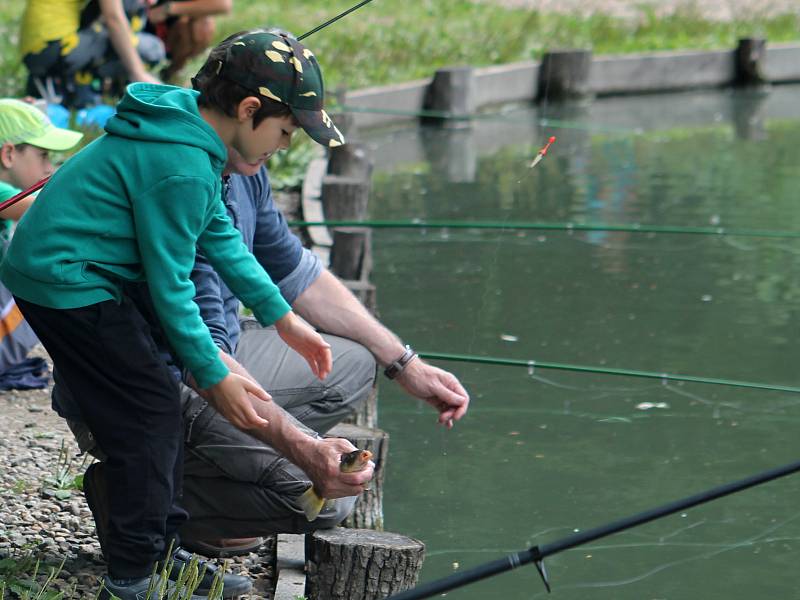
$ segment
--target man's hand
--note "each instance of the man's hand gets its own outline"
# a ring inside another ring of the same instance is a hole
[[[213,404],[217,411],[237,427],[244,430],[261,428],[268,426],[268,421],[257,414],[252,403],[258,401],[271,402],[271,397],[261,386],[245,377],[234,373],[229,373],[223,380],[205,390],[204,398]]]
[[[297,457],[297,465],[304,470],[311,480],[317,492],[321,497],[329,499],[359,495],[365,489],[373,477],[375,465],[373,461],[369,461],[363,470],[344,474],[340,469],[340,463],[341,455],[357,449],[348,440],[337,438],[315,439],[307,450]]]
[[[290,311],[275,323],[276,328],[278,333],[285,343],[305,358],[315,376],[322,380],[329,374],[332,368],[332,356],[329,344],[323,339],[321,335]]]
[[[458,420],[467,412],[469,401],[469,395],[455,376],[448,372],[428,364],[419,357],[410,362],[396,380],[406,392],[431,404],[439,413],[438,422],[452,429],[453,421]]]

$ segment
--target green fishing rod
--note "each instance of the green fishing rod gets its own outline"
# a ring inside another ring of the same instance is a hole
[[[547,557],[614,534],[708,502],[800,471],[800,462],[796,462],[773,469],[690,496],[634,515],[545,544],[521,551],[456,574],[389,596],[390,600],[416,600],[444,593],[454,589],[504,572],[532,562],[536,567],[548,592],[552,591],[543,560]]]
[[[777,230],[745,229],[718,227],[691,227],[632,224],[553,222],[451,221],[428,220],[414,220],[381,220],[363,221],[341,220],[319,221],[290,221],[289,226],[300,227],[325,226],[330,227],[363,227],[375,229],[451,229],[556,231],[602,231],[642,233],[729,236],[793,239],[800,239],[800,232]]]
[[[665,381],[677,381],[776,391],[795,393],[800,393],[800,387],[706,377],[674,374],[616,368],[599,367],[532,360],[514,359],[432,352],[417,352],[420,357],[429,359],[494,365],[526,367],[530,370],[541,369],[547,369],[599,374],[654,379]]]

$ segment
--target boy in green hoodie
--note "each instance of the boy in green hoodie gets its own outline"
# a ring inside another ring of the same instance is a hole
[[[126,282],[147,281],[159,319],[173,349],[218,411],[241,429],[256,429],[267,426],[258,409],[270,397],[254,382],[227,370],[193,300],[194,288],[189,279],[197,245],[230,288],[265,326],[274,322],[283,340],[305,358],[315,375],[323,379],[331,369],[330,348],[319,335],[295,316],[233,227],[219,197],[227,144],[255,165],[287,145],[298,124],[315,140],[330,147],[345,141],[322,108],[324,90],[320,70],[313,53],[292,38],[254,29],[239,35],[213,69],[231,85],[210,96],[174,87],[143,83],[132,84],[106,127],[107,133],[71,158],[53,177],[18,228],[0,271],[0,275],[54,361],[60,381],[77,401],[84,418],[102,451],[107,455],[109,511],[107,591],[124,600],[137,597],[146,587],[153,564],[163,558],[186,514],[178,504],[182,460],[181,419],[177,384],[156,348],[147,325],[126,294]]]

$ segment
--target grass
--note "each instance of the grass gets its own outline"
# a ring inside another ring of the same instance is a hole
[[[65,559],[58,566],[50,564],[42,565],[32,552],[23,556],[0,558],[0,600],[5,600],[7,591],[11,594],[11,598],[18,598],[22,600],[66,600],[74,598],[77,600],[75,586],[62,592],[53,589],[53,583],[59,576],[64,566]],[[182,566],[175,581],[175,585],[171,591],[166,590],[167,576],[174,564],[171,560],[163,564],[159,572],[161,584],[154,584],[155,579],[151,580],[151,584],[147,596],[148,600],[182,600],[190,597],[197,588],[205,572],[205,567],[199,569],[197,557],[193,557],[186,567]],[[221,600],[223,591],[222,577],[227,569],[227,561],[215,576],[208,594],[209,600]],[[103,587],[101,583],[94,595],[95,600],[99,597]],[[154,568],[154,575],[158,570]]]
[[[71,457],[62,438],[58,457],[51,473],[44,479],[41,492],[52,495],[61,500],[69,498],[74,490],[83,490],[83,472],[85,471],[86,463],[89,457],[86,454],[80,464],[76,465],[73,457]]]

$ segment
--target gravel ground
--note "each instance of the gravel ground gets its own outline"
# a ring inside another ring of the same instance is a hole
[[[668,15],[680,10],[690,10],[706,18],[721,21],[729,21],[735,17],[744,18],[766,17],[791,13],[800,14],[800,1],[796,0],[478,0],[482,2],[498,4],[510,7],[525,7],[541,11],[583,15],[601,12],[613,16],[627,18],[635,18],[643,14],[643,9],[654,9],[658,15]]]
[[[31,553],[45,564],[57,567],[64,560],[63,568],[49,589],[65,591],[65,599],[93,598],[106,567],[95,537],[93,520],[81,490],[71,490],[66,497],[59,498],[47,480],[55,475],[62,447],[69,460],[69,479],[83,472],[88,463],[78,456],[78,449],[65,423],[50,409],[49,390],[0,392],[0,513],[0,559],[10,557],[19,559]],[[249,598],[269,598],[274,587],[273,567],[274,543],[267,543],[257,552],[231,561],[230,569],[234,572],[248,574],[254,579],[255,591]],[[45,356],[40,349],[36,354]],[[40,567],[46,574],[48,569]]]

